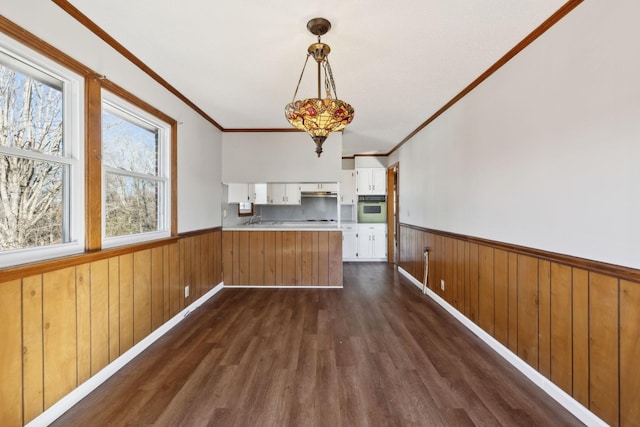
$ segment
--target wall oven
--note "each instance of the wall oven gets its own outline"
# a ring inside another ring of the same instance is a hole
[[[387,223],[387,207],[386,196],[382,195],[361,195],[358,199],[358,213],[357,217],[358,223]]]

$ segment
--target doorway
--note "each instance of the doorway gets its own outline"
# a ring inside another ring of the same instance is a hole
[[[399,257],[398,250],[398,242],[399,220],[398,216],[399,206],[399,187],[398,183],[399,163],[395,163],[387,169],[387,228],[388,232],[387,253],[388,262],[397,266]]]

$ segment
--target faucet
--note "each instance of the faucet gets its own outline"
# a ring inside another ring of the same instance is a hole
[[[258,223],[261,218],[261,216],[259,215],[254,215],[249,219],[250,220],[246,223],[250,225],[255,223],[254,220],[254,219],[258,219]]]

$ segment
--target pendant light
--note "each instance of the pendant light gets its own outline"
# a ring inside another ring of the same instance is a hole
[[[324,18],[314,18],[307,23],[307,29],[313,34],[317,36],[317,42],[309,46],[305,62],[291,103],[285,106],[285,116],[291,125],[310,134],[316,145],[316,153],[320,158],[323,143],[331,132],[343,130],[354,118],[354,110],[352,106],[337,98],[336,90],[332,72],[328,59],[331,48],[326,44],[321,42],[321,36],[327,33],[331,27],[330,22]],[[308,98],[295,101],[308,59],[311,55],[317,63],[317,98]],[[321,95],[322,83],[321,75],[324,70],[324,79],[325,99]]]

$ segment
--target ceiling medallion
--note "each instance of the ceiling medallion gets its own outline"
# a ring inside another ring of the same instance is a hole
[[[307,28],[310,32],[318,37],[318,42],[310,45],[299,81],[293,96],[293,101],[285,106],[285,116],[291,125],[310,134],[316,145],[316,153],[320,158],[323,143],[331,132],[343,130],[354,118],[354,110],[352,106],[337,98],[335,84],[328,58],[331,49],[328,45],[321,42],[321,36],[327,33],[331,27],[330,22],[323,18],[314,18],[307,23]],[[313,56],[317,64],[317,98],[308,98],[300,100],[295,100],[309,57]],[[324,69],[324,82],[326,97],[321,98],[321,76]]]

